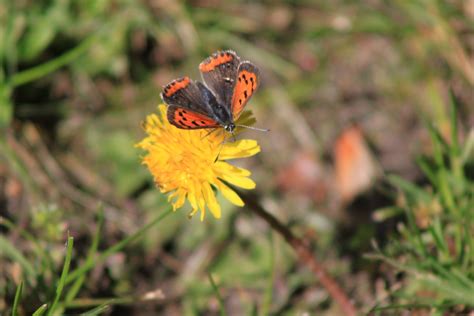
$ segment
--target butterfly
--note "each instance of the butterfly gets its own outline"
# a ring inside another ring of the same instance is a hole
[[[199,68],[204,83],[194,81],[187,77],[176,79],[164,86],[161,96],[164,102],[168,105],[167,112],[167,120],[173,125],[181,129],[201,129],[222,127],[232,134],[236,126],[235,122],[239,117],[247,103],[260,84],[258,67],[248,61],[242,61],[233,50],[217,51],[200,63]]]

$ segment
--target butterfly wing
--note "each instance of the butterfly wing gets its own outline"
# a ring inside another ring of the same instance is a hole
[[[249,62],[245,61],[240,64],[238,69],[236,81],[231,102],[231,108],[234,121],[238,119],[244,108],[246,104],[260,84],[259,77],[259,71],[256,66]]]
[[[184,77],[175,80],[165,86],[161,95],[164,102],[168,105],[167,114],[168,121],[173,125],[179,128],[186,129],[194,129],[219,127],[219,125],[212,117],[212,113],[209,108],[208,102],[204,97],[209,96],[209,92],[202,83],[192,81],[188,77]]]
[[[167,113],[167,117],[170,124],[182,129],[196,129],[211,128],[215,128],[220,126],[216,121],[206,116],[182,107],[176,106],[168,106]]]
[[[238,69],[240,63],[240,59],[236,54],[236,53],[230,50],[220,51],[213,54],[202,62],[199,67],[203,80],[207,86],[214,94],[217,98],[220,104],[227,106],[230,110],[233,92]]]

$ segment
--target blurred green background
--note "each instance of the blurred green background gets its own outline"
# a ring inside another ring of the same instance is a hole
[[[198,217],[188,220],[186,206],[120,249],[106,251],[170,208],[140,160],[142,153],[133,146],[145,136],[140,126],[146,115],[156,111],[162,86],[183,74],[199,80],[198,64],[216,50],[231,49],[260,67],[263,83],[248,105],[257,119],[256,126],[271,129],[270,133],[246,132],[239,137],[257,139],[263,151],[254,158],[234,162],[250,169],[257,184],[256,195],[263,206],[305,239],[362,313],[385,314],[415,311],[420,315],[472,313],[474,286],[474,187],[473,183],[474,109],[474,0],[362,1],[290,1],[52,0],[46,1],[0,0],[0,314],[30,315],[37,310],[52,315],[82,313],[117,315],[249,315],[340,315],[340,311],[307,269],[300,265],[290,247],[261,220],[244,208],[235,208],[222,199],[223,219],[216,221],[209,215],[202,224]],[[66,282],[60,278],[69,259],[71,271],[89,263],[91,268]],[[64,244],[69,233],[75,240],[69,257]],[[211,272],[222,300],[208,279]]]

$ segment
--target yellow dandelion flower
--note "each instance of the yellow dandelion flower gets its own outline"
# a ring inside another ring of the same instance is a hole
[[[172,203],[174,211],[183,206],[187,198],[192,208],[191,217],[200,209],[201,213],[200,219],[203,221],[207,207],[215,218],[221,218],[221,209],[216,199],[213,188],[221,192],[225,198],[235,205],[240,206],[245,205],[237,193],[227,186],[224,182],[231,184],[244,189],[255,189],[255,182],[249,178],[251,171],[231,165],[225,161],[227,160],[252,156],[259,152],[260,148],[256,141],[247,139],[223,143],[225,132],[221,129],[209,134],[209,130],[204,129],[196,130],[187,130],[179,129],[169,123],[166,117],[166,105],[159,105],[159,115],[153,114],[147,116],[144,128],[148,136],[135,146],[143,149],[147,152],[143,159],[142,163],[147,166],[154,178],[155,182],[163,193],[170,193],[168,200]]]

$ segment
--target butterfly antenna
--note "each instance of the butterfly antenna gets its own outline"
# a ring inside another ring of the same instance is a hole
[[[270,130],[271,129],[266,129],[249,126],[243,125],[242,125],[239,124],[234,126],[241,127],[253,130],[264,132],[269,132]]]

